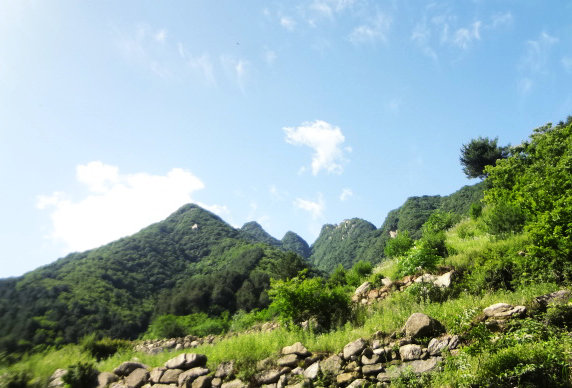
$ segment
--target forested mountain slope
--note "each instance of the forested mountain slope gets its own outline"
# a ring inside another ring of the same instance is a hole
[[[291,276],[306,266],[299,256],[272,248],[268,245],[257,243],[229,225],[217,216],[195,205],[185,205],[165,220],[150,226],[133,235],[92,250],[80,253],[74,253],[29,273],[20,278],[0,280],[0,349],[13,350],[40,344],[52,344],[74,342],[86,334],[95,332],[113,337],[131,338],[145,331],[156,306],[159,295],[174,295],[173,302],[162,306],[161,312],[173,312],[201,311],[216,313],[237,308],[250,308],[263,305],[266,301],[262,293],[268,287],[270,277]],[[201,292],[180,297],[178,291],[201,290]],[[242,300],[239,304],[234,294],[241,290]]]

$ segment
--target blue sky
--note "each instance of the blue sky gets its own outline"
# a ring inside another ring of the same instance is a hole
[[[519,144],[536,126],[565,119],[572,111],[572,3],[565,1],[379,1],[357,0],[259,1],[102,1],[98,2],[7,0],[0,2],[0,180],[1,184],[0,277],[19,275],[73,251],[89,249],[134,232],[165,217],[184,203],[195,202],[215,212],[235,227],[254,219],[278,239],[291,229],[312,243],[323,225],[358,216],[380,226],[387,213],[413,195],[448,194],[473,181],[465,179],[458,162],[460,146],[476,136],[499,137],[500,144]]]

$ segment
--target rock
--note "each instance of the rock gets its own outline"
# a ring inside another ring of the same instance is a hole
[[[570,299],[571,295],[569,290],[564,289],[558,291],[540,296],[535,298],[535,301],[540,305],[546,308],[549,304],[557,302],[566,302]]]
[[[207,358],[204,354],[187,353],[183,353],[178,356],[174,358],[169,360],[165,363],[165,367],[169,369],[181,369],[186,370],[198,366],[203,366],[206,364]]]
[[[433,281],[434,285],[443,288],[449,288],[452,282],[452,279],[455,272],[454,271],[450,271],[436,278],[434,282]]]
[[[109,372],[102,372],[98,374],[97,380],[98,384],[97,387],[99,388],[103,388],[114,382],[118,380],[118,376],[113,373]]]
[[[297,364],[299,360],[298,361],[298,356],[295,354],[289,354],[287,355],[282,357],[277,360],[277,364],[282,367],[286,366],[291,367],[295,367]]]
[[[297,367],[291,371],[291,375],[303,375],[304,369],[300,367]]]
[[[110,388],[128,388],[128,386],[121,382],[115,382],[110,385]]]
[[[424,338],[436,336],[440,334],[446,332],[442,324],[436,320],[422,313],[413,313],[408,319],[405,324],[404,329],[407,337],[415,339],[418,338]]]
[[[345,367],[344,370],[350,372],[355,371],[359,371],[360,368],[359,364],[355,361],[351,361],[353,362],[349,362]]]
[[[222,384],[222,379],[217,377],[216,377],[211,381],[211,385],[213,388],[217,388],[221,386]]]
[[[346,387],[349,388],[360,388],[366,386],[367,382],[367,380],[363,379],[357,379],[355,380]]]
[[[141,363],[135,362],[124,362],[114,370],[114,374],[121,377],[126,376],[132,373],[134,370],[139,369],[147,369],[149,368],[145,365]]]
[[[447,335],[440,338],[433,338],[429,343],[428,347],[428,351],[431,356],[435,356],[439,355],[446,349],[455,349],[458,345],[459,341],[459,337],[456,335],[453,336]]]
[[[258,375],[256,379],[259,384],[267,384],[276,383],[278,380],[280,376],[280,371],[276,370],[268,370]]]
[[[284,355],[295,354],[303,358],[310,356],[312,354],[299,342],[298,342],[290,346],[287,346],[282,349],[282,354]]]
[[[235,363],[232,359],[231,361],[223,362],[219,364],[216,371],[214,377],[219,378],[223,379],[234,374],[234,371]]]
[[[196,367],[191,369],[190,369],[182,373],[178,376],[177,382],[179,386],[187,386],[196,379],[201,376],[207,375],[210,371],[206,368],[200,367]]]
[[[432,274],[423,274],[415,279],[414,282],[417,283],[432,283],[436,281],[438,277]]]
[[[151,370],[149,379],[152,383],[157,384],[160,382],[161,377],[163,374],[167,369],[168,368],[160,367],[156,367]]]
[[[52,375],[49,379],[49,383],[48,386],[49,388],[64,387],[65,385],[63,378],[64,375],[67,374],[67,370],[63,369],[57,369]]]
[[[229,382],[225,383],[222,384],[221,388],[248,388],[248,386],[239,379],[236,379]]]
[[[362,365],[370,365],[378,363],[380,359],[380,356],[372,351],[371,354],[366,355],[364,351],[364,353],[361,358],[361,361]]]
[[[492,318],[509,318],[515,316],[520,316],[526,312],[526,306],[513,306],[509,304],[503,303],[498,303],[485,308],[483,311],[486,316]]]
[[[381,282],[383,286],[388,288],[392,286],[394,283],[393,281],[388,278],[383,278],[382,277]]]
[[[143,368],[139,368],[132,371],[125,379],[125,385],[130,388],[138,388],[144,385],[148,381],[149,375],[148,371]]]
[[[384,367],[382,363],[375,363],[377,364],[368,365],[364,365],[362,368],[362,373],[367,376],[377,374],[383,371]]]
[[[375,289],[368,291],[367,298],[370,299],[375,299],[379,297],[379,291]]]
[[[357,373],[353,372],[348,372],[350,373],[343,373],[336,376],[336,382],[341,385],[343,385],[348,383],[352,381],[357,377]]]
[[[183,374],[183,370],[179,369],[167,369],[167,370],[163,372],[162,376],[160,377],[159,382],[167,384],[176,383],[178,382],[179,374],[180,376],[182,372]]]
[[[204,375],[206,376],[200,376],[195,380],[192,383],[191,388],[207,388],[211,387],[211,380],[213,379],[212,376],[208,376]],[[180,383],[179,386],[181,386]]]
[[[312,380],[316,379],[320,371],[320,362],[318,361],[309,366],[303,373],[304,377],[308,378],[308,379]]]
[[[359,339],[346,345],[343,350],[343,358],[346,360],[350,359],[352,356],[356,356],[360,354],[366,346],[366,342],[363,338],[359,338]]]
[[[354,295],[361,295],[367,292],[371,287],[372,286],[370,282],[368,281],[367,281],[363,283],[355,290]]]
[[[287,379],[286,374],[282,374],[279,379],[278,383],[276,384],[277,386],[277,388],[283,388],[285,387],[287,383]]]
[[[419,345],[413,344],[409,344],[400,347],[399,352],[402,360],[405,361],[417,360],[421,358],[422,352],[422,347]]]
[[[398,377],[403,372],[409,369],[416,374],[420,374],[428,372],[434,370],[439,364],[443,359],[440,357],[434,357],[426,360],[418,360],[407,362],[392,366],[385,371],[377,375],[377,379],[381,382],[387,382]]]
[[[321,369],[324,373],[329,373],[327,374],[335,375],[339,374],[342,368],[342,360],[339,356],[335,355],[333,355],[322,361],[320,365]]]

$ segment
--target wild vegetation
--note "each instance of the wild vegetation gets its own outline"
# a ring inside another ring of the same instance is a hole
[[[223,337],[217,344],[200,346],[196,351],[207,355],[211,369],[221,362],[232,359],[237,362],[244,377],[253,373],[254,361],[277,354],[282,347],[300,341],[312,352],[338,352],[345,344],[359,337],[371,337],[375,332],[398,333],[409,315],[420,311],[440,321],[449,333],[460,335],[462,347],[445,355],[441,370],[421,375],[404,372],[391,385],[413,387],[539,386],[572,387],[572,305],[569,299],[545,306],[534,298],[570,286],[572,271],[572,116],[567,121],[535,129],[527,142],[508,149],[508,153],[482,170],[485,181],[446,197],[411,197],[402,208],[391,212],[380,230],[358,219],[323,229],[334,240],[337,232],[356,236],[335,246],[350,255],[360,251],[365,261],[333,261],[321,268],[330,268],[330,275],[312,269],[299,255],[256,242],[251,238],[240,238],[240,232],[224,225],[201,238],[217,240],[202,247],[190,238],[178,257],[184,257],[182,275],[162,290],[147,284],[136,292],[160,294],[154,306],[150,297],[143,305],[146,319],[132,332],[151,338],[176,335],[221,333],[243,330],[256,323],[277,319],[283,324],[278,330]],[[88,298],[88,290],[106,298],[122,296],[109,287],[75,289],[70,279],[98,270],[94,263],[76,273],[71,270],[97,261],[86,260],[93,251],[60,260],[21,279],[10,279],[0,282],[0,321],[5,328],[4,352],[0,361],[0,374],[15,386],[42,386],[57,367],[110,371],[121,362],[135,357],[150,366],[158,366],[178,353],[145,354],[137,353],[112,330],[98,330],[96,335],[84,337],[93,327],[67,341],[41,340],[64,335],[53,306],[81,321],[74,297]],[[420,282],[391,294],[370,309],[352,303],[349,296],[365,279],[377,285],[385,278],[396,280],[406,275],[443,272],[454,268],[457,278],[447,290]],[[500,328],[484,324],[482,309],[497,302],[526,305],[528,313]],[[217,224],[210,214],[193,207],[181,210],[178,216],[188,212],[200,218],[171,216],[162,232],[174,239],[168,228],[186,222],[187,226]],[[49,345],[18,356],[16,339]],[[40,299],[23,315],[7,304],[11,296],[19,303]],[[20,335],[14,328],[17,322],[33,322],[33,336]],[[383,261],[374,268],[365,252],[376,252]],[[312,330],[301,330],[299,323],[314,320],[316,324]],[[145,263],[155,245],[148,241],[148,255],[133,262]],[[124,307],[140,295],[126,292]],[[141,312],[136,307],[123,317],[127,321]],[[112,258],[97,251],[101,261],[112,265]],[[316,249],[326,259],[327,246],[318,244]],[[50,301],[48,292],[65,297]],[[147,229],[136,240],[144,241]],[[175,260],[163,262],[175,268]],[[398,232],[391,240],[389,230]],[[119,240],[114,247],[125,248]],[[158,267],[155,276],[163,276]]]

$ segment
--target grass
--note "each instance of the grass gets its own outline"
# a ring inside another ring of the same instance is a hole
[[[306,331],[281,328],[272,332],[244,334],[224,339],[213,345],[203,345],[191,351],[208,356],[208,367],[212,370],[223,361],[234,360],[242,367],[252,369],[256,361],[269,357],[278,358],[281,348],[300,341],[312,352],[337,353],[348,343],[360,337],[369,338],[377,331],[388,333],[400,330],[409,316],[416,312],[422,312],[438,320],[453,334],[466,333],[474,319],[487,306],[500,302],[516,305],[529,303],[533,298],[560,289],[558,285],[551,283],[537,283],[515,286],[512,291],[504,289],[488,290],[463,289],[464,283],[460,282],[449,298],[436,302],[421,300],[411,292],[396,292],[367,310],[359,325],[346,324],[330,332],[319,334]],[[506,379],[512,383],[515,378],[526,378],[531,371],[517,368],[533,368],[531,362],[543,362],[550,359],[548,348],[565,355],[572,362],[572,340],[567,336],[556,340],[540,341],[530,344],[516,344],[494,354],[485,349],[476,355],[464,353],[447,361],[444,372],[430,379],[433,386],[467,386],[480,380],[490,382],[494,386],[492,374],[505,364]],[[511,236],[503,240],[497,240],[482,232],[477,221],[468,219],[463,221],[447,232],[447,244],[454,253],[442,262],[444,266],[457,268],[470,275],[474,266],[506,259],[503,255],[514,254],[526,246],[528,239],[524,234]],[[92,361],[99,371],[111,371],[124,361],[135,360],[152,367],[161,366],[168,360],[187,350],[151,355],[130,350],[122,350],[106,360],[97,362],[80,345],[67,345],[62,348],[26,356],[19,362],[9,367],[0,368],[0,375],[8,371],[28,371],[33,373],[35,383],[41,387],[56,369],[65,368],[79,361]],[[395,279],[398,261],[389,260],[377,267],[374,272]],[[555,364],[546,364],[553,375],[557,373],[553,369]],[[430,384],[425,381],[420,386]]]

